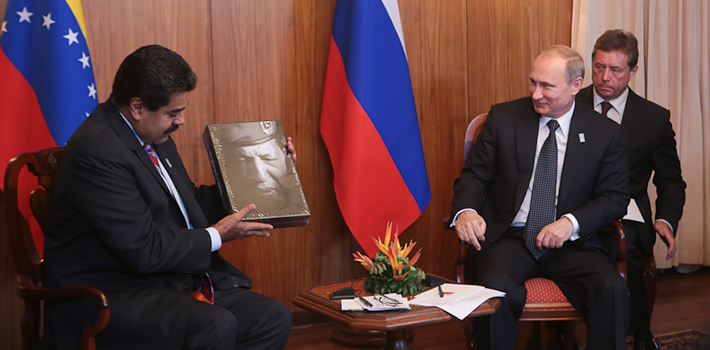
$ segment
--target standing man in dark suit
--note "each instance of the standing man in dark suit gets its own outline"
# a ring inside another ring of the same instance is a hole
[[[577,97],[577,102],[592,107],[621,125],[622,138],[629,166],[631,205],[637,205],[643,218],[643,222],[624,220],[623,224],[627,235],[628,280],[632,303],[630,333],[634,334],[635,349],[658,349],[650,330],[650,319],[647,308],[647,293],[641,267],[636,261],[637,253],[645,251],[652,251],[657,233],[668,247],[666,259],[670,259],[678,249],[674,239],[685,201],[685,183],[682,179],[674,132],[670,120],[670,111],[637,95],[627,86],[638,71],[638,56],[637,40],[632,33],[617,29],[607,31],[596,41],[592,54],[592,85],[581,90]],[[657,193],[655,222],[652,216],[647,186],[652,173]]]
[[[99,105],[73,135],[65,148],[56,176],[52,210],[45,241],[46,280],[49,287],[88,285],[104,289],[111,305],[111,316],[107,327],[97,338],[98,349],[277,349],[285,346],[291,327],[290,311],[280,302],[248,290],[251,286],[250,279],[220,256],[217,250],[226,242],[251,236],[268,236],[269,224],[241,222],[242,217],[255,209],[253,203],[232,215],[225,216],[216,187],[195,187],[189,177],[170,135],[185,123],[184,111],[189,102],[190,92],[196,87],[196,76],[187,62],[176,53],[156,44],[140,48],[125,58],[117,72],[109,100]],[[78,301],[47,304],[44,345],[48,349],[77,349],[82,328],[95,320],[95,310],[89,305]]]
[[[525,280],[538,276],[554,280],[573,305],[587,316],[588,349],[624,349],[629,303],[626,283],[606,258],[603,245],[595,233],[607,223],[624,215],[628,201],[628,175],[618,125],[601,117],[588,107],[575,103],[575,96],[583,86],[584,64],[578,53],[566,46],[553,46],[540,54],[534,61],[530,75],[530,97],[493,106],[454,186],[455,193],[452,205],[452,221],[460,239],[474,246],[475,274],[478,283],[507,293],[500,308],[489,318],[476,318],[474,329],[480,347],[486,349],[517,349],[516,321],[520,316],[526,299]]]

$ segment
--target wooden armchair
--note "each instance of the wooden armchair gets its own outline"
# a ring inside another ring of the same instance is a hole
[[[110,309],[107,297],[100,289],[92,287],[48,288],[43,287],[43,260],[39,257],[28,220],[20,210],[20,202],[28,199],[31,210],[38,223],[41,231],[45,230],[48,221],[54,177],[58,161],[63,151],[64,147],[55,147],[31,153],[25,153],[15,156],[9,163],[6,169],[4,181],[5,194],[4,205],[9,243],[17,270],[16,290],[18,295],[24,302],[24,310],[21,322],[21,331],[24,350],[37,349],[41,335],[41,301],[78,298],[85,298],[93,301],[98,310],[98,317],[94,324],[85,328],[81,337],[80,349],[84,350],[96,349],[95,338],[108,324]],[[37,183],[32,190],[25,193],[18,193],[18,189],[23,189],[30,186],[19,186],[21,171],[24,167],[36,177]]]
[[[541,322],[546,321],[562,321],[556,325],[556,334],[551,338],[557,343],[562,342],[563,349],[575,349],[576,345],[574,337],[575,321],[584,320],[584,316],[572,306],[556,284],[549,279],[541,278],[533,278],[525,282],[525,286],[528,292],[526,302],[519,321],[534,321],[533,331],[527,343],[527,349],[542,349],[541,332]],[[626,244],[623,226],[619,220],[615,220],[604,230],[609,230],[617,235],[617,254],[615,259],[617,270],[622,277],[626,278]],[[465,134],[464,153],[464,159],[466,159],[471,147],[481,130],[483,124],[487,118],[487,114],[481,114],[473,119],[470,123]],[[466,281],[465,273],[469,248],[469,243],[460,242],[455,260],[455,271],[457,283],[470,283],[474,281]],[[469,349],[476,349],[472,331],[471,321],[467,321],[464,325]],[[448,225],[444,225],[444,229],[450,229]],[[448,222],[447,218],[444,223]]]

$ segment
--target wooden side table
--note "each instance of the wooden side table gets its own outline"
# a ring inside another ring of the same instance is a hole
[[[425,307],[411,304],[411,310],[370,312],[366,311],[341,311],[340,300],[329,300],[329,294],[340,289],[351,286],[357,291],[362,291],[363,295],[370,295],[364,291],[363,280],[348,280],[335,283],[317,286],[300,292],[293,300],[293,304],[302,308],[326,317],[334,321],[349,326],[352,330],[371,331],[381,331],[386,332],[385,350],[400,350],[411,349],[406,338],[406,328],[455,320],[457,319],[437,307]],[[485,302],[470,314],[469,317],[485,316],[495,313],[501,302],[497,297]]]

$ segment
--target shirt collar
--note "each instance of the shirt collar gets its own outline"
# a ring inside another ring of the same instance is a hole
[[[119,112],[120,116],[122,117],[124,121],[129,127],[136,137],[139,142],[139,144],[140,144],[142,148],[145,144],[142,139],[138,136],[134,129],[132,125],[127,119],[117,106],[115,104],[112,99],[112,103],[114,103],[114,105]]]
[[[564,114],[556,119],[559,125],[559,130],[562,131],[564,136],[568,135],[569,127],[570,129],[571,119],[576,106],[576,102],[573,102],[573,104],[569,111]],[[539,123],[539,130],[542,130],[543,128],[547,128],[547,123],[554,118],[546,117],[541,117]]]
[[[607,101],[607,102],[611,103],[612,107],[622,116],[625,108],[629,93],[629,87],[627,86],[623,93],[615,99]],[[602,102],[606,101],[597,93],[595,88],[592,88],[593,92],[594,100],[594,104],[595,110]]]

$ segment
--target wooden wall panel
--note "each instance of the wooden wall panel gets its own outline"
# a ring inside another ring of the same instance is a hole
[[[8,349],[20,348],[19,344],[21,343],[20,322],[22,316],[23,304],[16,295],[15,284],[17,274],[11,251],[9,247],[9,238],[5,224],[4,194],[0,189],[0,223],[3,223],[0,227],[0,268],[0,311],[3,321],[0,325],[0,344],[15,344],[18,346],[10,346]]]
[[[198,77],[198,88],[191,93],[189,106],[186,110],[186,124],[173,136],[180,151],[188,171],[193,178],[211,178],[211,172],[201,137],[205,124],[213,122],[213,107],[211,51],[210,39],[211,35],[209,5],[203,1],[181,0],[154,0],[150,1],[134,0],[117,1],[103,0],[83,1],[83,6],[88,33],[88,40],[100,101],[105,101],[111,93],[111,87],[115,73],[124,58],[139,47],[151,44],[159,44],[178,52],[192,67]]]
[[[489,107],[493,104],[529,95],[528,88],[529,71],[533,60],[541,50],[555,44],[571,45],[571,27],[572,1],[530,0],[486,1],[468,0],[468,45],[469,79],[472,87],[468,90],[470,101],[470,114],[474,116],[488,111]]]
[[[460,131],[461,121],[468,119],[467,37],[466,0],[432,1],[400,1],[403,30],[422,136],[422,140],[432,195],[432,200],[422,215],[402,236],[404,241],[414,240],[423,250],[419,265],[425,271],[453,278],[453,254],[456,250],[457,240],[454,232],[447,232],[441,229],[441,219],[449,216],[453,182],[457,175],[456,164],[460,163],[454,150],[462,148],[464,135]]]
[[[109,95],[114,74],[124,57],[140,46],[153,43],[164,45],[182,54],[198,74],[198,89],[192,93],[185,126],[174,136],[185,163],[195,183],[214,183],[201,137],[202,131],[207,123],[281,119],[288,135],[293,136],[299,155],[298,168],[313,215],[306,227],[274,230],[270,238],[253,238],[225,244],[222,250],[224,256],[253,277],[255,290],[278,299],[295,311],[290,301],[297,292],[311,285],[364,275],[364,270],[352,261],[351,253],[360,248],[350,234],[339,211],[332,186],[332,167],[318,130],[332,19],[336,0],[179,0],[125,1],[94,0],[83,2],[89,36],[88,40],[100,99],[105,100]],[[453,183],[461,166],[463,133],[471,117],[488,110],[491,104],[527,95],[527,78],[531,61],[540,50],[555,43],[570,44],[572,0],[449,0],[445,1],[403,0],[399,3],[433,200],[420,219],[402,235],[405,240],[414,239],[424,249],[420,265],[426,271],[452,277],[452,262],[456,240],[453,232],[443,232],[439,221],[449,214]],[[0,292],[0,309],[3,315],[20,305],[14,294],[11,266],[3,263]],[[0,344],[11,344],[10,348],[20,347],[12,322],[1,327]],[[0,0],[0,13],[4,13],[6,0]]]

